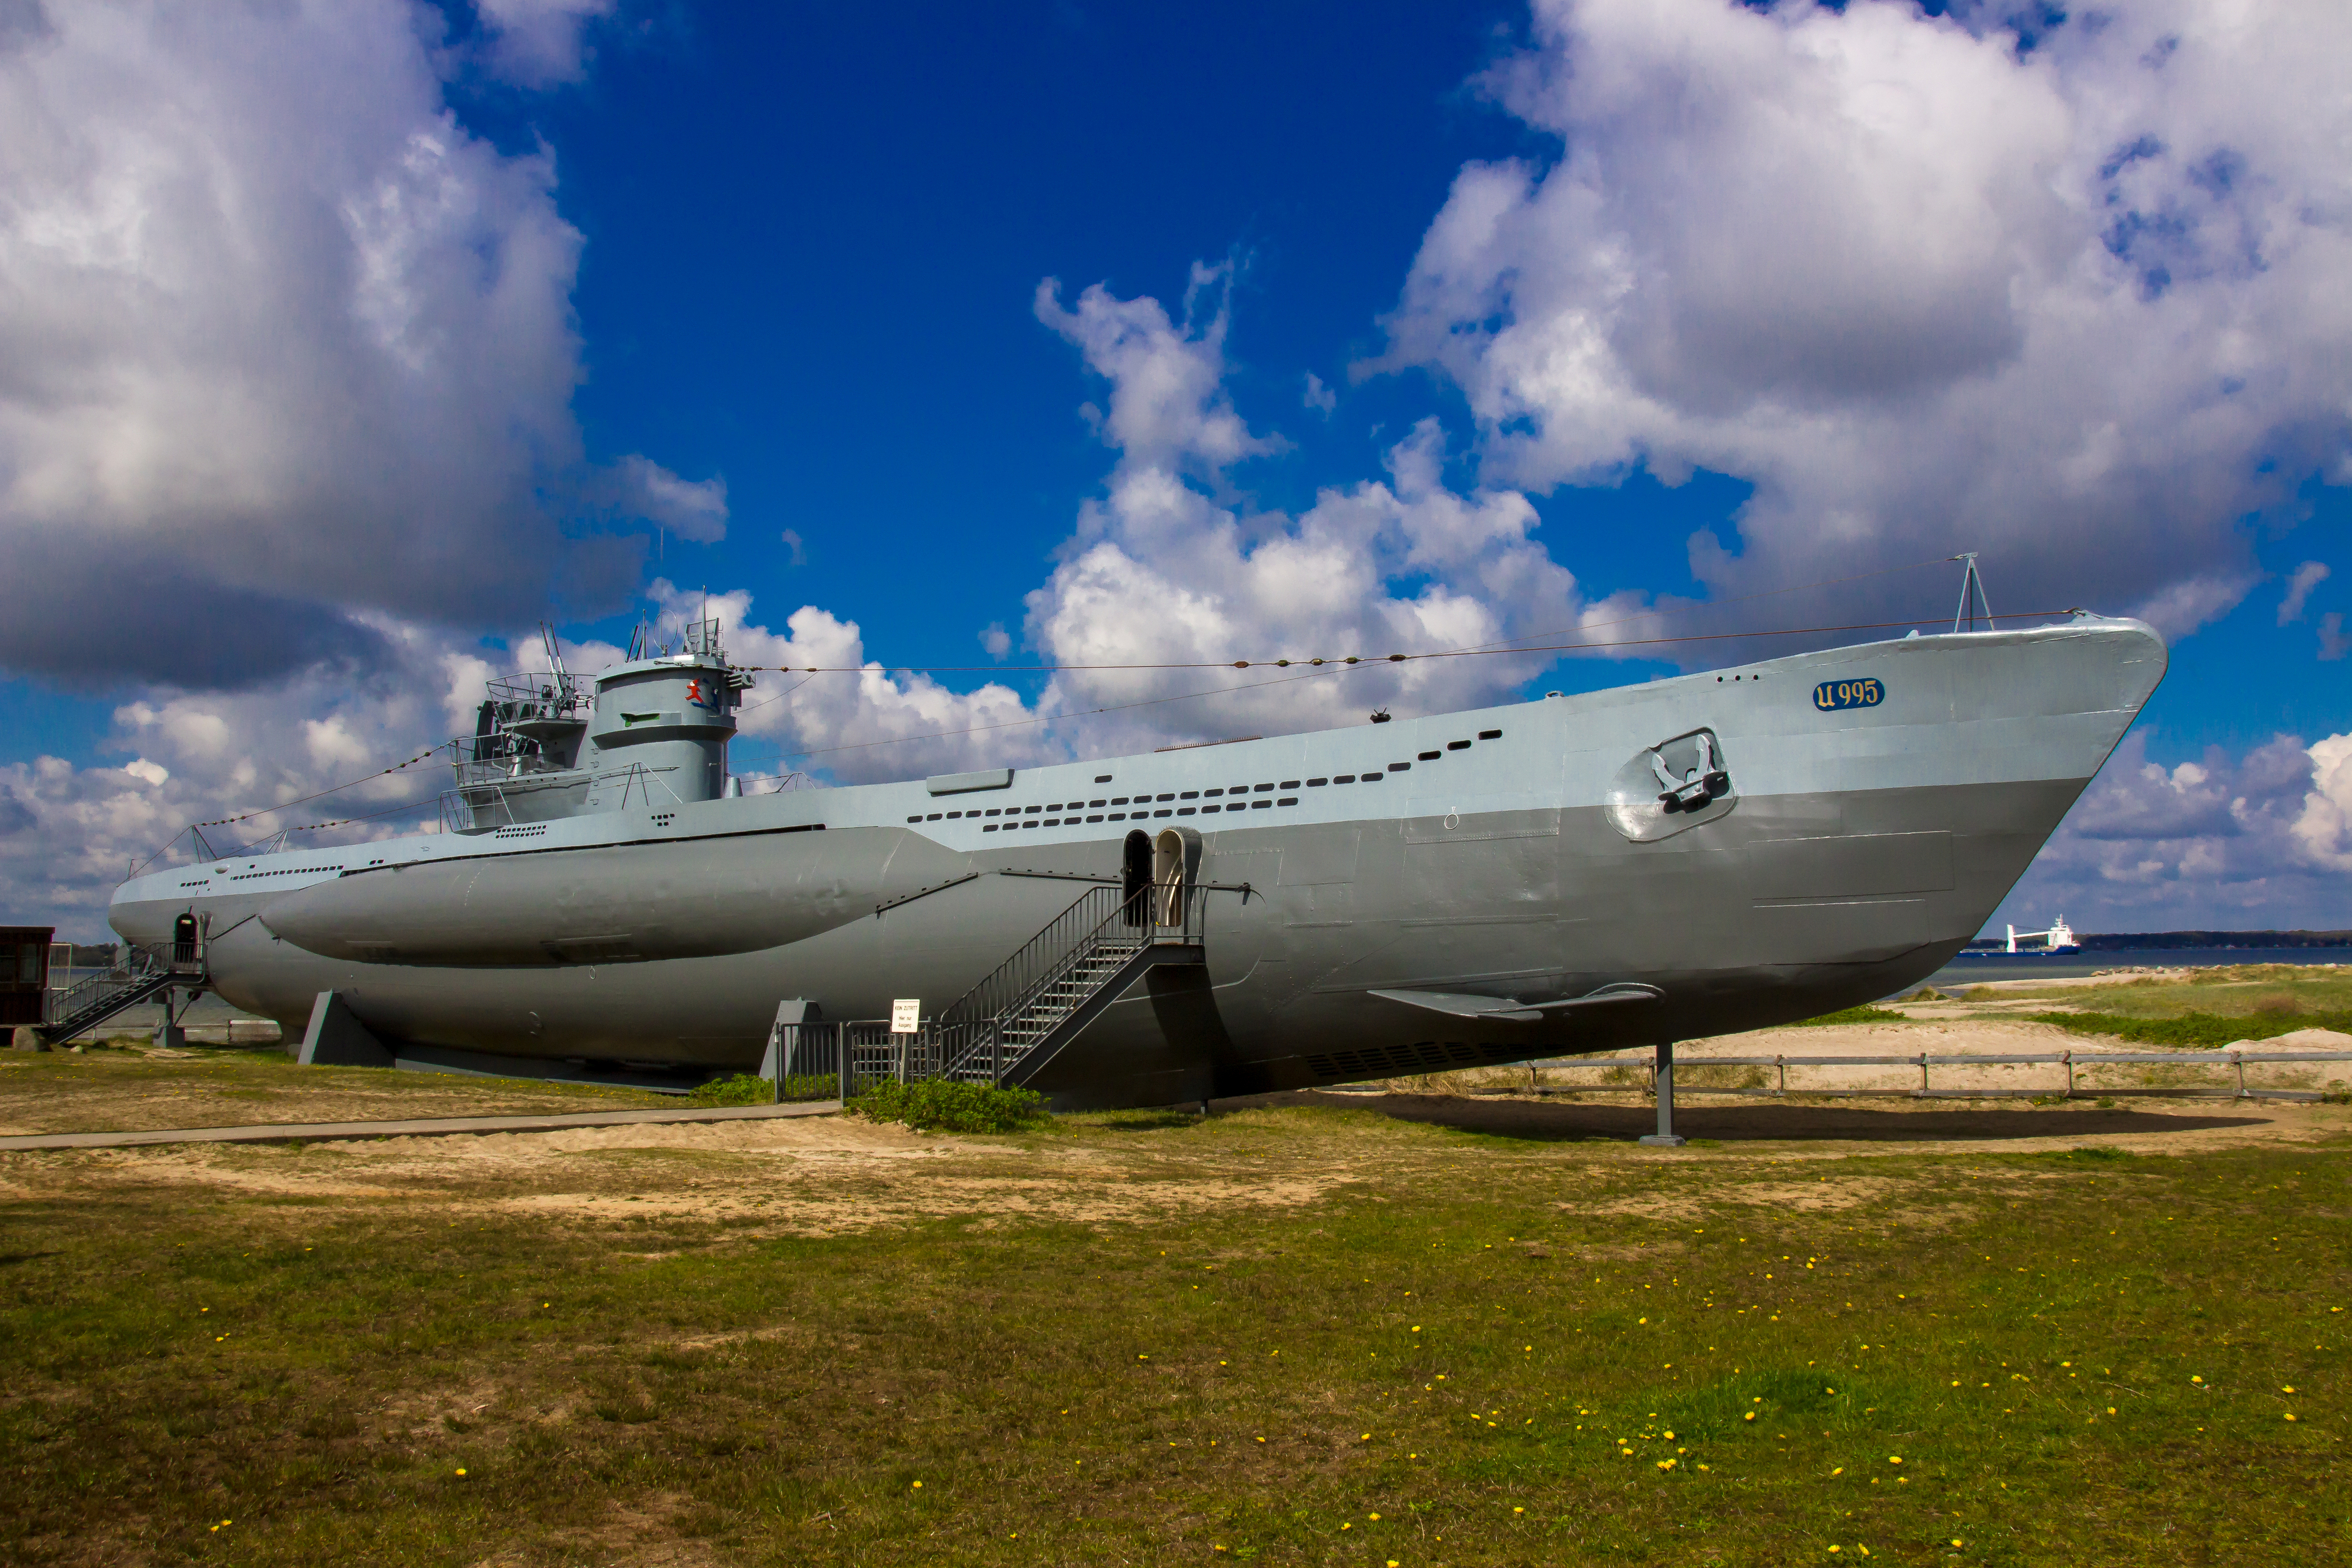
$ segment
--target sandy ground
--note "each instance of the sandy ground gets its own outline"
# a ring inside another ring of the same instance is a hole
[[[1856,1157],[1921,1152],[2061,1151],[2110,1145],[2140,1153],[2186,1154],[2258,1143],[2311,1144],[2352,1134],[2352,1106],[2147,1100],[2105,1109],[2085,1101],[2045,1107],[2023,1102],[1715,1100],[1684,1110],[1679,1129],[1695,1142],[1677,1152],[1643,1149],[1632,1142],[1654,1125],[1654,1110],[1637,1093],[1570,1100],[1487,1095],[1307,1092],[1219,1102],[1207,1127],[1173,1115],[1157,1128],[1102,1130],[1083,1123],[1019,1141],[929,1136],[850,1116],[384,1140],[302,1147],[206,1145],[0,1155],[0,1203],[84,1201],[114,1188],[332,1209],[418,1204],[452,1224],[488,1215],[614,1226],[681,1218],[720,1225],[732,1236],[843,1234],[943,1218],[985,1226],[1041,1222],[1104,1225],[1245,1207],[1303,1207],[1349,1183],[1455,1179],[1459,1145],[1395,1135],[1394,1122],[1523,1140],[1521,1157],[1614,1162],[1663,1160],[1814,1166],[1822,1174],[1725,1186],[1738,1202],[1804,1207],[1865,1203],[1875,1175],[1830,1167]],[[1265,1112],[1308,1105],[1357,1113],[1302,1139],[1296,1122]]]

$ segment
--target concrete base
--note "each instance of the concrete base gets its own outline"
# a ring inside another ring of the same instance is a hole
[[[757,1076],[776,1083],[790,1070],[792,1048],[796,1040],[798,1026],[819,1020],[821,1011],[815,1003],[803,999],[780,1001]]]
[[[1637,1142],[1640,1145],[1653,1147],[1678,1147],[1685,1146],[1686,1140],[1680,1136],[1670,1134],[1653,1134],[1642,1136]]]
[[[300,1065],[392,1067],[394,1054],[357,1017],[337,992],[328,991],[318,993],[303,1038],[292,1053]]]

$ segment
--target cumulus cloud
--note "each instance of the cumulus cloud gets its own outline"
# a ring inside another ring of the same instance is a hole
[[[2277,613],[2277,625],[2283,627],[2301,618],[2311,591],[2331,575],[2327,564],[2315,561],[2305,561],[2291,575]]]
[[[1280,439],[1252,434],[1236,413],[1223,382],[1223,346],[1229,326],[1228,289],[1230,268],[1194,264],[1181,325],[1150,296],[1120,300],[1099,283],[1082,290],[1074,309],[1063,308],[1058,279],[1041,281],[1033,304],[1037,319],[1079,348],[1089,368],[1111,383],[1108,411],[1087,407],[1087,413],[1105,442],[1119,450],[1124,463],[1216,476],[1239,460],[1284,449]]]
[[[2004,906],[2002,918],[2036,925],[2061,911],[2080,930],[2139,931],[2216,926],[2339,929],[2345,921],[2342,873],[2352,868],[2352,735],[2329,736],[2311,744],[2284,734],[2235,758],[2215,747],[2199,760],[2166,768],[2148,760],[2143,731],[2126,740]]]
[[[2330,611],[2322,617],[2318,628],[2319,647],[2318,658],[2325,663],[2342,660],[2348,652],[2352,652],[2352,636],[2345,633],[2343,614]]]
[[[1278,437],[1249,430],[1224,392],[1224,305],[1202,317],[1201,297],[1223,281],[1215,268],[1197,268],[1181,327],[1152,299],[1121,300],[1097,284],[1066,311],[1051,279],[1038,290],[1038,316],[1079,349],[1087,367],[1110,384],[1103,436],[1119,452],[1103,496],[1087,504],[1049,581],[1027,597],[1029,638],[1054,664],[1120,667],[1058,672],[1040,700],[1049,711],[1118,709],[1062,731],[1109,750],[1142,747],[1162,740],[1288,731],[1358,721],[1376,704],[1424,711],[1494,700],[1532,675],[1548,655],[1359,666],[1317,674],[1152,667],[1390,654],[1484,646],[1549,632],[1571,632],[1601,614],[1533,535],[1539,519],[1525,496],[1510,489],[1453,489],[1445,480],[1446,438],[1435,419],[1423,420],[1385,454],[1386,478],[1324,489],[1303,514],[1247,510],[1217,492],[1230,465],[1277,448]]]
[[[1535,45],[1487,79],[1497,100],[1558,142],[1556,157],[1465,166],[1426,236],[1392,316],[1383,367],[1426,364],[1460,383],[1479,421],[1491,477],[1528,487],[1610,482],[1642,464],[1672,483],[1699,467],[1754,481],[1734,547],[1695,539],[1693,567],[1720,595],[1979,549],[2013,609],[2133,608],[2182,636],[2227,611],[2259,578],[2243,519],[2286,512],[2304,479],[2345,479],[2352,374],[2352,171],[2342,159],[2352,111],[2335,78],[2352,43],[2352,10],[2283,0],[2168,0],[2058,20],[2023,39],[2007,9],[1966,5],[1941,17],[1889,0],[1755,8],[1724,0],[1535,0]]]
[[[614,14],[616,0],[478,0],[477,9],[488,42],[488,64],[498,75],[524,87],[542,88],[580,79],[586,63],[585,33],[590,23]]]
[[[761,670],[739,715],[739,773],[772,746],[787,769],[851,783],[1063,757],[1067,752],[1017,692],[994,681],[960,693],[921,672],[890,669],[866,657],[859,626],[815,605],[803,605],[788,616],[781,632],[751,619],[752,595],[742,590],[704,597],[658,579],[648,593],[667,621],[678,622],[708,616],[719,621],[729,661]]]
[[[557,591],[597,607],[625,596],[636,571],[636,545],[615,539],[566,541],[568,518],[649,515],[695,538],[714,537],[724,521],[723,487],[684,480],[640,457],[602,472],[586,463],[569,401],[582,374],[570,300],[582,239],[556,211],[549,153],[504,153],[465,131],[447,109],[428,43],[438,16],[394,0],[242,7],[96,1],[15,13],[41,19],[1,40],[0,231],[0,578],[42,584],[0,624],[0,668],[235,686],[322,661],[368,668],[390,657],[370,615],[480,626],[535,613]],[[489,7],[501,37],[520,38],[584,7]],[[139,637],[90,637],[90,605],[138,608]]]
[[[426,625],[373,616],[366,628],[383,653],[364,672],[315,666],[253,690],[155,690],[115,707],[101,752],[129,759],[108,766],[48,756],[0,767],[0,908],[51,920],[85,941],[102,937],[105,901],[128,868],[173,845],[159,864],[186,863],[197,851],[182,831],[189,825],[259,812],[244,822],[204,829],[215,851],[264,839],[279,830],[340,821],[349,826],[294,835],[297,844],[360,841],[435,823],[434,797],[451,784],[447,752],[396,773],[369,777],[447,737],[470,731],[486,679],[526,661]],[[572,657],[592,670],[620,657],[620,649],[572,645]],[[356,785],[320,799],[306,798],[347,784]],[[518,637],[511,646],[536,648],[536,639]]]

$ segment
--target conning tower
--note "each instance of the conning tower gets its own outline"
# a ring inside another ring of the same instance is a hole
[[[565,668],[551,635],[547,637],[549,672],[492,681],[478,714],[477,734],[458,749],[457,792],[471,830],[478,831],[605,811],[706,801],[730,793],[727,750],[736,728],[735,711],[753,678],[726,665],[716,619],[688,626],[675,652],[639,626],[626,660],[593,677],[592,697]]]

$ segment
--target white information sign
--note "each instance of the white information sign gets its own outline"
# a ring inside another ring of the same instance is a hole
[[[890,1028],[892,1033],[911,1035],[919,1032],[920,1003],[919,998],[902,998],[892,1001]]]

